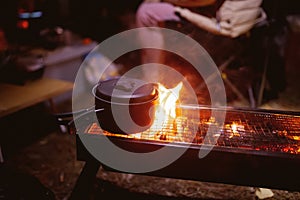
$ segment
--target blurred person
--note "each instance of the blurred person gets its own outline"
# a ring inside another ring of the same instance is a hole
[[[201,30],[209,34],[217,36],[221,36],[222,39],[235,38],[246,33],[257,23],[265,19],[266,17],[265,13],[261,7],[262,0],[199,0],[166,0],[162,1],[156,0],[145,0],[139,7],[136,14],[136,23],[138,27],[147,27],[147,30],[140,31],[139,40],[144,45],[156,43],[160,48],[164,48],[164,36],[156,29],[150,27],[163,27],[162,23],[166,21],[185,22],[192,23]],[[141,58],[142,64],[149,63],[164,63],[164,54],[159,51],[144,49]],[[159,72],[152,69],[145,69],[145,74],[148,78],[151,74],[153,80],[157,78]],[[217,42],[212,40],[212,43]]]
[[[164,46],[164,37],[158,29],[154,29],[151,27],[164,27],[164,22],[173,21],[185,24],[193,24],[201,31],[200,43],[208,52],[216,63],[218,66],[220,58],[225,58],[230,52],[230,48],[233,49],[240,44],[231,38],[236,38],[246,33],[259,21],[265,20],[266,16],[262,8],[261,9],[262,0],[191,0],[166,0],[162,1],[156,0],[145,0],[139,7],[136,14],[136,21],[137,27],[146,27],[139,32],[139,42],[143,45],[152,44],[154,43],[162,49]],[[149,63],[165,63],[165,54],[158,50],[142,49],[141,60],[142,64]],[[144,76],[152,81],[157,81],[162,74],[157,70],[155,70],[151,67],[144,68]],[[234,50],[238,51],[238,47]],[[225,48],[229,51],[224,51]]]
[[[252,72],[252,81],[256,93],[260,93],[262,89],[258,90],[262,81],[261,75],[266,71],[267,82],[264,88],[264,100],[268,100],[277,98],[279,93],[283,91],[286,87],[285,66],[285,53],[288,28],[288,24],[285,18],[290,14],[299,13],[299,9],[297,9],[297,0],[288,1],[286,2],[279,0],[162,0],[145,0],[139,7],[136,14],[136,22],[138,27],[147,27],[147,31],[140,31],[139,39],[142,44],[155,43],[163,49],[164,43],[164,39],[162,34],[158,30],[154,31],[151,27],[164,27],[164,22],[169,21],[175,21],[182,25],[180,29],[190,24],[198,28],[197,32],[198,36],[197,40],[209,54],[218,66],[226,59],[237,52],[240,56],[234,64],[235,67],[239,66],[247,71],[251,68]],[[164,63],[166,62],[163,52],[148,50],[143,50],[141,59],[143,63]],[[148,78],[152,73],[152,79],[158,76],[158,72],[151,69],[145,69],[144,73]],[[242,67],[248,65],[248,69]]]

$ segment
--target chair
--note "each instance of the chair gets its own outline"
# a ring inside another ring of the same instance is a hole
[[[227,73],[229,66],[238,61],[238,52],[242,52],[241,51],[242,46],[240,42],[234,41],[229,38],[215,36],[211,34],[207,34],[206,32],[201,30],[193,25],[185,22],[165,21],[162,26],[168,28],[181,32],[189,36],[199,42],[201,46],[205,49],[212,58],[218,67],[220,71],[226,87],[226,92],[231,94],[232,93],[244,102],[248,103],[248,98],[246,98],[244,93],[240,91],[241,89],[235,86],[231,79],[231,75],[228,75]],[[187,63],[183,61],[183,59],[178,58],[173,55],[168,53],[164,53],[164,63],[174,68],[184,74],[196,92],[197,96],[201,96],[199,100],[200,104],[210,103],[206,100],[210,98],[205,83],[200,76],[192,72],[190,68]],[[215,48],[215,44],[218,44],[219,46],[227,46],[230,50],[225,52],[221,48]],[[212,74],[205,82],[211,82],[215,78],[217,74]],[[186,49],[192,53],[194,51],[190,47]],[[235,53],[228,53],[233,51]],[[230,95],[231,98],[233,95]]]
[[[257,24],[248,32],[236,38],[231,38],[223,36],[215,36],[204,31],[192,24],[184,20],[181,22],[168,21],[161,23],[162,27],[174,29],[190,36],[201,44],[209,53],[217,65],[219,69],[226,88],[226,92],[232,92],[244,105],[245,103],[252,108],[256,108],[262,104],[267,80],[267,73],[269,64],[271,44],[271,39],[272,35],[270,31],[274,22],[274,18],[266,19]],[[235,74],[237,77],[239,73],[245,77],[239,77],[245,80],[244,88],[241,88],[241,82],[237,81],[233,81]],[[201,83],[195,89],[200,90],[204,88],[205,83]],[[212,47],[212,44],[218,44],[219,48]],[[217,74],[212,74],[208,81],[213,78]],[[226,53],[222,47],[226,47]]]

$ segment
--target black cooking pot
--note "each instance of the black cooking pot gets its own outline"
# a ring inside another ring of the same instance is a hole
[[[93,89],[93,94],[95,98],[95,110],[103,110],[96,113],[101,129],[116,133],[128,134],[141,132],[147,130],[152,124],[155,112],[154,106],[157,102],[158,96],[158,92],[154,84],[145,84],[139,80],[131,78],[123,78],[121,79],[117,78],[99,82]]]

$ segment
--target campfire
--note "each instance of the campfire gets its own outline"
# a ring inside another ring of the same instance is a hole
[[[99,134],[101,131],[105,135],[110,136],[114,136],[130,138],[138,139],[143,140],[152,140],[168,142],[189,142],[193,140],[192,135],[190,129],[188,125],[188,117],[182,114],[180,106],[180,93],[183,87],[183,83],[181,82],[174,87],[169,89],[162,85],[163,84],[158,84],[159,99],[158,103],[155,107],[155,117],[151,126],[148,130],[140,133],[131,134],[127,135],[112,133],[106,131],[102,131],[96,123],[92,124],[86,131],[86,133],[91,134]]]
[[[266,113],[262,112],[246,112],[242,110],[232,110],[228,109],[223,127],[219,128],[219,131],[214,133],[213,137],[218,139],[216,144],[212,139],[211,145],[222,147],[238,148],[259,151],[282,152],[294,154],[300,154],[300,117],[291,115]],[[217,125],[215,119],[211,114],[211,109],[204,107],[190,110],[179,104],[180,96],[180,92],[182,88],[182,82],[176,86],[169,89],[160,84],[158,85],[159,95],[159,102],[155,109],[156,109],[154,122],[150,128],[144,132],[132,134],[118,134],[104,131],[95,123],[91,124],[84,133],[91,134],[103,134],[107,136],[111,136],[125,138],[129,138],[137,140],[156,141],[168,143],[173,142],[190,144],[191,142],[195,145],[203,145],[203,141],[207,134],[209,126]],[[193,118],[195,112],[199,112],[200,119]],[[194,127],[197,127],[196,131]]]
[[[179,96],[180,92],[182,88],[182,81],[178,85],[173,88],[168,89],[161,84],[158,84],[159,98],[159,102],[156,106],[155,111],[155,118],[153,123],[149,130],[135,135],[135,137],[142,139],[162,140],[171,142],[175,141],[179,142],[183,140],[182,134],[187,131],[185,125],[187,120],[180,116],[180,112],[176,105],[178,104]]]

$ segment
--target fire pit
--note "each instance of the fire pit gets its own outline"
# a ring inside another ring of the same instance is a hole
[[[187,106],[179,106],[180,110],[180,115],[176,116],[173,120],[166,121],[163,127],[152,127],[148,130],[137,134],[116,134],[102,130],[97,123],[91,123],[91,115],[82,116],[83,126],[78,129],[70,128],[70,132],[80,134],[100,140],[107,137],[115,144],[122,148],[132,152],[150,152],[166,146],[175,152],[177,150],[183,148],[187,149],[183,155],[171,164],[159,170],[147,173],[146,175],[205,181],[211,182],[279,189],[294,191],[300,191],[300,176],[297,172],[300,167],[300,117],[299,113],[291,112],[256,110],[234,109],[229,108],[223,109],[217,109],[205,107]],[[72,194],[70,199],[83,199],[88,193],[98,170],[100,164],[86,149],[78,136],[77,138],[77,152],[78,160],[86,161],[86,164],[80,176]],[[226,115],[224,124],[218,132],[212,134],[211,144],[209,138],[204,144],[204,139],[207,133],[208,127],[215,123],[214,119],[211,115],[213,109],[216,113],[226,111]],[[212,149],[207,156],[201,159],[198,156],[200,148],[209,150],[212,146]],[[195,111],[199,114],[201,120],[194,120],[193,118]],[[106,170],[114,170],[107,166],[103,165]],[[196,125],[198,130],[190,129]],[[195,136],[191,143],[191,137]],[[214,137],[218,137],[216,143]]]

